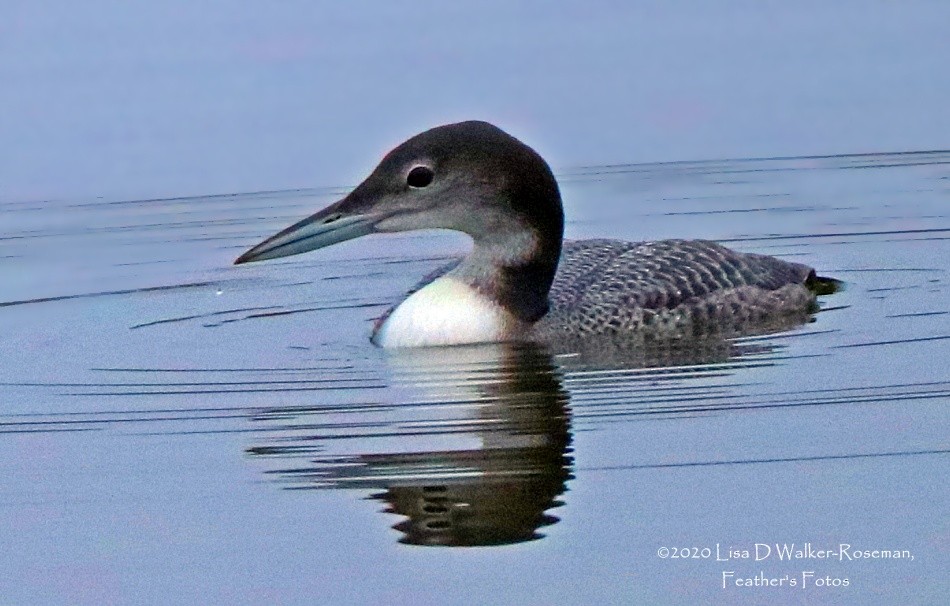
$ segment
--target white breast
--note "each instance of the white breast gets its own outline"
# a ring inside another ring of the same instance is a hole
[[[521,324],[503,308],[467,284],[444,275],[410,296],[393,311],[372,337],[375,344],[388,348],[446,345],[503,341],[510,339],[518,333]]]

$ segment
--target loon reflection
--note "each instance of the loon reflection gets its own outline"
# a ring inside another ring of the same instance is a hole
[[[392,527],[401,533],[401,543],[436,546],[504,545],[543,538],[542,528],[559,521],[550,511],[563,505],[560,499],[572,477],[572,414],[565,381],[573,376],[588,376],[593,369],[621,369],[617,376],[630,385],[668,381],[674,366],[683,366],[680,376],[690,380],[704,363],[717,375],[735,369],[719,363],[772,352],[768,343],[739,343],[716,338],[637,347],[637,360],[622,348],[604,348],[576,356],[555,358],[545,348],[532,344],[506,344],[434,349],[402,350],[387,358],[394,370],[394,380],[430,396],[423,401],[393,407],[401,420],[376,423],[338,421],[338,425],[308,424],[305,420],[322,412],[322,406],[266,409],[255,420],[266,424],[274,434],[266,442],[247,449],[251,455],[274,464],[270,472],[288,489],[358,489],[375,491],[370,497],[386,504],[384,511],[404,517]],[[342,438],[353,440],[361,450],[378,449],[364,454],[324,454],[324,448]],[[642,411],[655,419],[680,413],[669,401]],[[632,367],[664,367],[643,379],[633,379],[623,373]],[[387,410],[387,403],[370,403],[364,409]],[[695,415],[695,401],[681,403]],[[335,419],[348,412],[333,406]],[[430,447],[443,441],[448,446],[440,451]],[[421,419],[410,419],[413,413],[431,415]],[[351,412],[360,414],[359,404]]]
[[[558,521],[546,512],[561,505],[557,498],[565,490],[571,467],[568,398],[551,358],[538,350],[527,346],[507,348],[497,354],[477,349],[453,348],[453,358],[460,370],[452,376],[444,376],[444,359],[437,359],[434,350],[410,350],[392,359],[397,374],[410,382],[429,381],[443,370],[435,396],[440,402],[420,406],[455,406],[464,403],[476,405],[476,417],[450,422],[418,422],[407,434],[428,441],[449,434],[458,449],[309,458],[314,452],[310,435],[294,441],[250,448],[250,454],[281,457],[308,456],[310,464],[275,471],[293,488],[353,488],[386,489],[371,496],[388,504],[386,511],[406,517],[393,527],[404,534],[400,542],[421,545],[471,546],[508,544],[540,538],[539,528]],[[287,413],[279,408],[260,417],[284,420]],[[475,356],[468,363],[464,356]]]
[[[489,123],[470,121],[433,128],[408,140],[386,155],[370,176],[342,200],[291,226],[239,256],[235,264],[294,255],[372,233],[441,228],[465,232],[475,244],[470,254],[436,271],[378,321],[371,340],[384,348],[510,341],[556,342],[599,335],[617,336],[634,333],[666,337],[715,333],[788,318],[804,319],[815,307],[816,295],[835,291],[836,280],[819,277],[811,267],[762,255],[736,252],[713,242],[701,240],[670,240],[636,243],[614,240],[563,241],[564,217],[558,185],[546,161],[531,148]]]

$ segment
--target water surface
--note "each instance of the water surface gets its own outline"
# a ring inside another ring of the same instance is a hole
[[[945,2],[647,3],[453,3],[169,2],[6,2],[0,12],[0,534],[0,604],[783,604],[943,604],[947,602],[950,303],[950,152],[949,5]],[[427,127],[464,119],[489,119],[542,152],[560,177],[571,238],[704,238],[805,263],[848,283],[809,323],[772,334],[697,343],[675,350],[594,349],[575,355],[536,348],[487,346],[393,353],[369,345],[371,322],[425,274],[467,249],[465,237],[440,232],[371,237],[289,259],[234,268],[230,262],[252,244],[336,199],[361,180],[385,150]],[[909,551],[913,559],[753,559],[755,543],[829,549]],[[721,587],[726,570],[741,577],[848,579],[848,587]]]
[[[776,334],[707,342],[674,352],[641,350],[567,355],[527,346],[485,346],[388,353],[368,344],[371,322],[422,275],[467,248],[465,238],[436,232],[369,238],[282,261],[235,268],[229,262],[248,245],[341,195],[337,188],[146,200],[82,200],[56,203],[56,224],[49,222],[51,203],[21,202],[4,205],[2,333],[2,518],[4,593],[13,603],[123,601],[204,595],[215,601],[397,601],[409,595],[463,603],[476,591],[487,602],[766,602],[796,600],[791,588],[757,594],[720,585],[723,570],[780,577],[812,570],[849,581],[849,586],[809,592],[812,603],[895,601],[945,593],[947,462],[948,346],[948,182],[950,153],[910,153],[596,166],[559,171],[568,209],[569,237],[712,237],[742,250],[770,253],[814,266],[847,282],[847,289],[825,299],[813,322]],[[661,559],[660,547],[743,549],[776,542],[911,551],[914,560],[714,561]]]

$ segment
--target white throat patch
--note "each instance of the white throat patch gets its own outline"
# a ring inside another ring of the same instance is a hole
[[[502,307],[469,285],[447,276],[443,276],[417,291],[396,307],[373,336],[373,342],[381,347],[390,348],[446,345],[505,341],[515,337],[526,327]]]

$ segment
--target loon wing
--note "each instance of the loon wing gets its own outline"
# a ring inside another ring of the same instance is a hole
[[[611,334],[638,331],[663,333],[688,331],[694,333],[725,332],[751,324],[794,315],[804,320],[814,305],[814,295],[807,285],[815,276],[814,270],[807,266],[762,255],[736,252],[714,242],[701,240],[667,240],[651,242],[629,242],[614,240],[564,241],[559,268],[550,292],[551,311],[536,325],[541,334]]]

